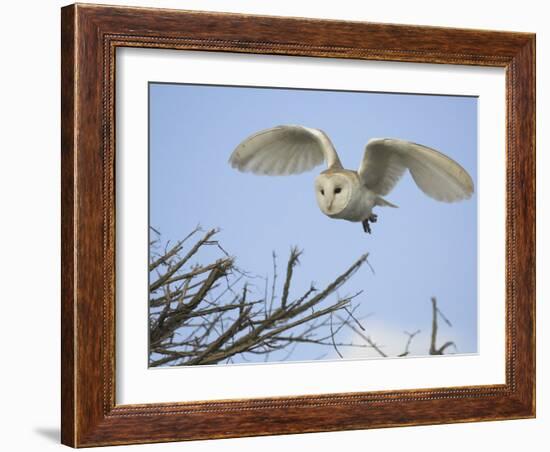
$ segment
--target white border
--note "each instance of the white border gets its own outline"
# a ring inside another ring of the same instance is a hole
[[[504,69],[461,66],[417,64],[258,55],[248,55],[144,49],[118,48],[116,71],[116,153],[117,211],[116,392],[117,404],[170,402],[366,391],[492,384],[505,383],[505,83]],[[148,160],[147,81],[355,90],[368,91],[479,95],[479,171],[478,176],[479,258],[478,304],[479,354],[444,358],[381,359],[230,366],[206,366],[154,369],[147,368],[147,238]]]

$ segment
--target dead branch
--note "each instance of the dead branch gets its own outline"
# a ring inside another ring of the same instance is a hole
[[[436,297],[431,297],[432,307],[432,318],[431,339],[429,353],[431,355],[443,355],[446,349],[450,347],[456,347],[455,343],[451,341],[447,341],[440,347],[436,347],[438,328],[438,316],[442,318],[447,325],[452,326],[451,322],[449,321],[438,307]],[[350,311],[348,319],[337,316],[339,320],[353,331],[366,343],[366,345],[374,350],[382,357],[390,356],[382,349],[383,345],[376,343],[367,332],[367,328],[363,326],[359,320]],[[417,330],[412,333],[405,331],[404,334],[408,336],[405,344],[404,351],[396,356],[403,357],[410,355],[410,347],[413,340],[421,331]]]
[[[340,358],[346,357],[341,348],[347,347],[370,348],[382,357],[389,357],[383,346],[374,340],[367,329],[355,315],[354,301],[362,292],[340,297],[336,292],[366,263],[370,267],[366,253],[320,291],[312,285],[303,294],[292,294],[293,278],[302,254],[296,247],[291,248],[286,265],[286,270],[279,283],[276,253],[272,254],[273,266],[271,278],[266,277],[259,292],[254,280],[258,277],[237,267],[234,258],[214,239],[218,232],[217,228],[207,231],[192,245],[188,240],[201,231],[198,227],[174,245],[162,242],[160,234],[156,230],[157,238],[150,242],[151,254],[149,269],[152,281],[149,286],[149,366],[214,364],[224,362],[251,361],[253,356],[261,355],[267,362],[275,352],[279,362],[289,359],[296,347],[306,345],[332,348]],[[437,347],[438,320],[442,319],[447,325],[452,326],[432,297],[432,321],[429,354],[442,355],[455,342],[449,341]],[[403,357],[410,355],[411,344],[421,330],[403,333],[407,336],[403,352],[395,356]],[[204,248],[212,245],[218,256],[207,263],[202,263]],[[355,332],[358,342],[339,339],[344,329]]]
[[[445,350],[446,349],[451,346],[456,347],[455,343],[451,341],[445,342],[439,349],[436,345],[437,340],[438,324],[438,315],[450,326],[452,326],[450,322],[443,314],[439,309],[437,305],[437,301],[435,297],[431,297],[432,309],[432,323],[431,338],[430,347],[429,351],[430,355],[443,355]]]
[[[401,357],[408,356],[410,352],[410,347],[411,343],[415,336],[421,332],[422,331],[418,330],[416,332],[410,333],[406,331],[404,332],[408,337],[405,347],[405,349],[402,353],[397,356]]]
[[[246,361],[248,355],[263,355],[267,358],[273,352],[286,352],[282,359],[287,359],[297,345],[304,344],[333,347],[365,347],[365,344],[355,344],[335,339],[346,323],[332,320],[332,314],[344,309],[351,315],[354,309],[352,302],[360,293],[345,297],[333,296],[367,260],[367,254],[363,255],[344,272],[319,292],[312,286],[299,296],[292,297],[292,280],[302,252],[294,247],[290,251],[280,297],[277,293],[277,257],[273,252],[273,271],[270,297],[267,297],[267,278],[263,296],[254,297],[253,276],[237,267],[234,261],[214,238],[219,231],[215,229],[207,231],[186,253],[184,249],[189,238],[199,232],[198,228],[175,245],[162,247],[160,239],[152,242],[153,250],[149,267],[153,281],[149,286],[149,328],[150,366],[212,364],[223,362],[232,362],[237,355]],[[222,255],[214,261],[204,265],[193,261],[201,258],[203,248],[208,245],[215,245]],[[328,330],[329,322],[331,333],[320,336],[319,332]]]

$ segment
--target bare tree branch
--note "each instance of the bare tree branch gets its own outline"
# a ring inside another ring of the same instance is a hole
[[[456,347],[455,343],[451,341],[447,342],[438,348],[436,344],[437,340],[438,324],[438,315],[440,315],[445,322],[450,326],[452,325],[439,309],[437,305],[437,301],[435,297],[431,297],[432,309],[432,326],[430,347],[429,351],[430,355],[443,355],[446,348],[452,346]]]
[[[282,359],[286,359],[299,344],[314,344],[320,346],[342,347],[365,346],[336,340],[335,336],[340,333],[345,323],[334,323],[331,318],[332,314],[345,308],[349,317],[354,309],[351,303],[361,292],[342,298],[330,299],[367,260],[367,254],[363,255],[343,273],[319,292],[312,285],[299,297],[292,299],[290,294],[294,272],[302,252],[295,247],[291,249],[282,286],[282,295],[278,296],[277,257],[273,252],[273,271],[270,298],[267,298],[267,278],[263,296],[254,299],[252,275],[236,267],[234,261],[213,237],[219,232],[215,229],[207,231],[188,251],[184,252],[185,242],[199,230],[196,229],[184,239],[156,254],[149,267],[157,276],[150,286],[150,330],[149,334],[150,352],[150,366],[212,364],[232,361],[238,355],[246,361],[246,356],[260,354],[266,357],[275,352],[287,350]],[[221,251],[222,257],[206,264],[192,263],[192,259],[200,259],[202,247],[214,244]],[[331,334],[319,335],[330,327]],[[158,239],[155,244],[157,250],[162,248]]]
[[[175,274],[204,244],[208,243],[209,239],[218,231],[213,229],[213,230],[208,231],[202,239],[194,245],[184,258],[180,259],[171,269],[150,285],[150,292],[153,292],[159,288],[169,280],[171,276]],[[166,259],[161,258],[161,262],[166,262]]]
[[[404,332],[408,337],[405,347],[405,351],[398,355],[400,357],[408,356],[410,352],[410,346],[415,336],[421,332],[422,331],[418,330],[416,332],[410,333],[406,331]]]
[[[149,287],[149,366],[212,364],[251,360],[259,355],[265,360],[275,359],[282,361],[287,360],[298,346],[330,347],[340,359],[345,357],[344,348],[352,347],[373,349],[379,356],[388,357],[388,353],[371,336],[360,320],[368,316],[356,317],[354,302],[361,292],[341,297],[337,293],[365,263],[370,267],[366,253],[319,291],[312,285],[300,295],[291,295],[294,277],[302,252],[295,247],[291,248],[282,280],[278,283],[277,256],[273,253],[273,266],[271,278],[266,277],[261,289],[256,286],[256,276],[237,267],[234,260],[215,238],[218,229],[207,230],[194,244],[188,244],[189,239],[201,231],[198,227],[174,245],[162,242],[160,234],[155,230],[158,237],[151,242],[151,257],[149,268],[153,281]],[[429,354],[441,355],[455,343],[450,341],[437,348],[438,318],[451,327],[450,322],[437,306],[436,300],[432,297],[432,328]],[[419,334],[419,330],[412,333],[405,332],[407,338],[403,352],[397,356],[408,356],[413,339]],[[357,335],[357,342],[341,335],[349,329]],[[204,253],[204,248],[211,246],[215,252]],[[210,257],[208,263],[201,262],[205,255]]]
[[[347,325],[373,349],[382,357],[389,357],[385,352],[381,350],[380,346],[369,336],[364,333],[366,330],[359,322],[357,319],[353,318],[354,321],[359,325],[360,329],[355,326],[356,325],[350,324],[347,320],[337,316],[340,321],[347,323]]]
[[[289,290],[293,272],[294,267],[299,263],[299,259],[301,252],[295,247],[291,249],[290,257],[287,264],[286,278],[285,280],[281,302],[283,309],[286,305],[289,293]]]

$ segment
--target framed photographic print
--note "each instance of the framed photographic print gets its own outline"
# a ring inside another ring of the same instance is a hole
[[[76,4],[62,8],[62,443],[77,447],[522,418],[535,416],[535,38],[533,34]]]

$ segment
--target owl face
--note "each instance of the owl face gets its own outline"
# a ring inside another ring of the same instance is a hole
[[[351,199],[352,191],[352,184],[350,179],[345,173],[322,173],[315,179],[315,189],[317,202],[322,212],[328,216],[332,217],[337,215],[345,209]]]

